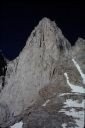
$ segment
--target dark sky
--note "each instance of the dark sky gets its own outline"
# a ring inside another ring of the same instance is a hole
[[[61,29],[66,38],[70,41],[73,46],[74,43],[77,39],[79,37],[85,38],[85,18],[84,3],[76,2],[54,2],[55,3],[48,1],[50,2],[32,2],[34,3],[26,2],[14,2],[10,1],[12,2],[3,2],[1,3],[0,12],[0,48],[6,57],[11,60],[15,58],[19,54],[20,50],[24,47],[26,41],[31,32],[38,23],[43,17],[47,17],[51,19],[52,20],[54,20]]]

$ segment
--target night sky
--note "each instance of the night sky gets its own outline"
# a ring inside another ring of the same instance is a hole
[[[62,31],[64,35],[70,42],[71,42],[72,46],[79,36],[80,37],[85,38],[85,16],[84,3],[76,2],[71,3],[69,2],[53,2],[55,3],[48,1],[50,2],[35,2],[31,3],[23,2],[3,2],[1,3],[0,12],[0,48],[6,57],[10,60],[14,59],[19,53],[25,45],[27,39],[31,32],[34,28],[39,22],[43,17],[47,17],[51,19],[51,20],[55,20],[55,21]]]

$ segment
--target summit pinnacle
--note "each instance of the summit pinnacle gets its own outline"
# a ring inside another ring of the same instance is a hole
[[[13,61],[9,61],[7,64],[7,68],[5,78],[4,88],[0,90],[0,108],[4,103],[4,106],[8,106],[8,109],[10,117],[19,115],[20,114],[25,110],[28,108],[30,109],[36,105],[40,99],[44,100],[51,97],[57,93],[57,95],[60,91],[59,88],[64,91],[70,91],[70,87],[67,86],[65,81],[64,72],[68,72],[69,75],[71,75],[71,80],[75,82],[81,82],[81,80],[77,79],[80,77],[72,62],[72,57],[73,57],[77,58],[77,54],[76,54],[74,49],[76,49],[77,48],[72,48],[70,42],[66,39],[62,33],[62,31],[58,27],[55,22],[47,18],[43,18],[31,33],[31,34],[26,42],[26,44],[22,51],[20,52],[19,56],[14,59]],[[0,124],[4,122],[4,117],[0,117]],[[7,117],[4,113],[5,119]],[[4,110],[3,109],[3,113],[6,111]],[[76,74],[78,74],[77,76],[76,78]],[[65,88],[64,90],[61,88]],[[5,109],[5,108],[6,107],[2,108]]]

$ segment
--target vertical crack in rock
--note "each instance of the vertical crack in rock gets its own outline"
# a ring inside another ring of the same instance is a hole
[[[19,56],[12,61],[7,62],[5,61],[4,65],[2,60],[2,64],[0,60],[1,67],[0,65],[0,90],[3,85],[4,87],[0,93],[0,104],[2,105],[3,103],[7,106],[9,111],[8,111],[7,115],[10,115],[11,118],[19,115],[24,111],[33,107],[38,103],[39,103],[39,98],[43,104],[42,100],[47,100],[47,98],[52,97],[56,94],[56,95],[61,92],[64,93],[67,91],[69,92],[70,88],[66,83],[65,79],[63,75],[66,71],[70,77],[69,79],[73,82],[81,83],[80,75],[77,73],[79,73],[76,69],[76,68],[72,62],[72,58],[76,58],[76,60],[80,61],[79,64],[81,64],[83,70],[85,70],[84,59],[81,61],[80,57],[84,58],[85,57],[83,53],[80,51],[84,51],[85,46],[84,43],[79,43],[72,47],[71,46],[70,42],[66,39],[62,33],[62,32],[58,27],[55,22],[47,18],[43,18],[31,33],[27,41],[25,46],[21,52],[20,52]],[[0,116],[0,121],[1,119],[3,124],[5,116],[5,110],[3,110],[4,116],[2,116],[4,117]],[[84,42],[83,38],[80,42],[82,41]],[[50,101],[48,105],[52,103]],[[80,54],[78,54],[78,49],[79,51]],[[1,111],[0,110],[0,115],[1,115]],[[1,107],[0,105],[0,109],[2,109]]]

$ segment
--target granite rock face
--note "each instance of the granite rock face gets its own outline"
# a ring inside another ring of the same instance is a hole
[[[2,111],[1,111],[3,103],[8,108],[8,112],[7,114],[3,114],[4,116],[0,116],[0,120],[0,124],[4,122],[4,118],[8,120],[8,116],[9,114],[9,118],[11,117],[20,115],[22,112],[29,108],[29,109],[37,104],[39,105],[42,103],[38,102],[40,103],[37,102],[42,99],[42,101],[52,97],[53,96],[57,93],[58,94],[61,92],[69,92],[71,88],[67,86],[65,78],[63,74],[66,72],[71,76],[70,79],[73,83],[81,83],[80,75],[76,68],[74,66],[72,60],[73,56],[82,66],[84,71],[85,71],[85,64],[84,66],[85,61],[85,57],[83,53],[81,53],[85,48],[85,40],[81,39],[78,40],[75,46],[71,47],[70,42],[63,36],[62,32],[54,22],[46,18],[43,18],[39,23],[39,24],[32,32],[30,36],[27,41],[25,46],[16,59],[7,63],[7,68],[5,77],[5,81],[4,88],[1,90],[0,95],[0,105],[1,103],[0,110],[0,115],[1,115],[1,112],[5,113],[6,110],[4,106]],[[81,57],[83,57],[83,62],[81,62]]]
[[[78,39],[76,42],[74,47],[72,47],[72,53],[74,57],[75,55],[75,57],[79,63],[82,68],[82,69],[85,74],[85,39],[79,38]]]

